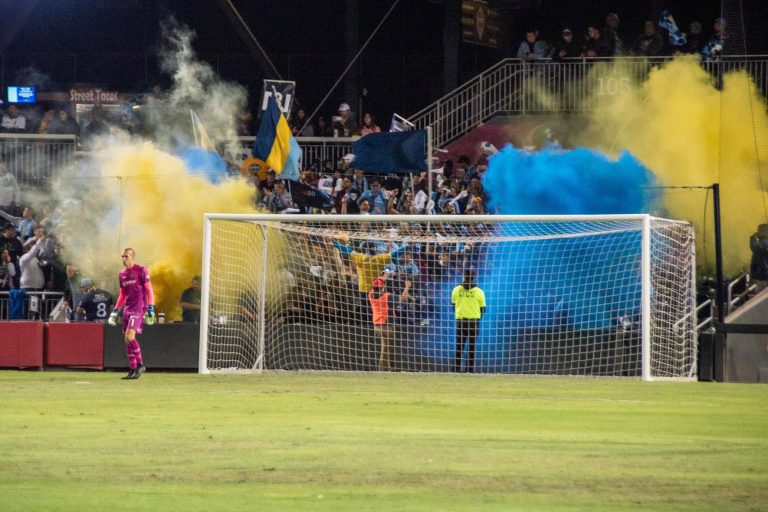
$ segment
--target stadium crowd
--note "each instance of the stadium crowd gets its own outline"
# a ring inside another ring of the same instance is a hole
[[[482,179],[486,166],[485,155],[473,163],[467,155],[445,161],[441,171],[391,175],[367,174],[354,167],[353,154],[335,161],[310,162],[297,181],[282,180],[273,170],[263,169],[249,178],[254,187],[257,206],[273,213],[390,215],[395,214],[423,214],[456,215],[489,213],[488,197]],[[0,291],[18,290],[62,292],[75,318],[79,300],[88,289],[89,280],[80,274],[55,235],[60,213],[46,205],[39,205],[41,216],[23,195],[14,175],[0,152],[0,215],[5,223],[0,222]],[[582,38],[567,26],[557,38],[543,38],[537,29],[530,29],[519,46],[516,57],[528,62],[622,56],[659,56],[677,53],[699,53],[703,60],[717,58],[726,39],[726,23],[722,17],[714,21],[710,37],[706,37],[699,22],[690,22],[687,33],[682,33],[669,15],[656,22],[649,19],[643,23],[642,32],[634,38],[626,37],[617,14],[609,12],[604,23],[589,24]],[[0,133],[70,134],[77,136],[80,147],[87,147],[91,139],[117,128],[132,133],[143,133],[144,129],[140,114],[105,110],[95,105],[79,124],[69,107],[60,105],[37,105],[26,108],[10,104],[0,110]],[[358,120],[347,103],[342,103],[334,116],[319,116],[313,123],[307,123],[306,112],[299,107],[291,117],[290,126],[294,136],[354,137],[382,131],[372,112],[364,112]],[[441,272],[466,255],[452,255],[435,245],[417,253],[414,267]],[[247,136],[255,134],[253,115],[244,111],[237,118],[237,134]],[[346,270],[335,268],[329,276],[353,275],[355,264]],[[377,249],[355,247],[350,249],[366,254]],[[320,303],[333,303],[320,297]]]

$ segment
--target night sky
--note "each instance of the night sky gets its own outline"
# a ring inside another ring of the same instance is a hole
[[[71,59],[61,56],[70,53],[78,56],[77,80],[126,90],[138,90],[167,85],[161,72],[143,72],[143,57],[114,56],[111,60],[103,54],[132,53],[154,55],[159,42],[159,22],[172,16],[198,33],[194,46],[201,58],[212,63],[222,78],[242,83],[255,94],[265,74],[235,30],[217,0],[0,0],[4,86],[14,79],[15,70],[30,65],[51,77],[52,87],[65,88],[73,75]],[[344,0],[301,1],[283,0],[232,0],[284,78],[297,80],[300,94],[310,103],[319,101],[344,68]],[[360,84],[378,93],[378,104],[383,111],[385,102],[389,109],[412,113],[444,93],[439,76],[442,72],[444,0],[402,0],[364,54],[359,74],[376,78]],[[721,2],[713,0],[600,0],[584,1],[562,0],[491,0],[490,4],[502,10],[503,47],[496,50],[462,44],[457,53],[460,83],[507,55],[513,55],[528,28],[537,27],[544,37],[556,37],[566,25],[581,34],[589,21],[603,25],[606,13],[617,12],[621,19],[621,33],[628,43],[641,31],[644,18],[656,19],[663,8],[669,8],[684,28],[693,20],[699,20],[709,33],[713,19],[721,13]],[[764,0],[725,1],[727,14],[736,14],[743,7],[745,32],[749,33],[747,54],[768,54],[768,3]],[[360,0],[360,38],[362,44],[392,4],[381,0]],[[413,73],[413,83],[405,82],[410,66],[432,79]],[[401,76],[380,75],[387,68],[395,68]],[[338,92],[330,102],[343,99]],[[139,71],[128,70],[133,63]]]

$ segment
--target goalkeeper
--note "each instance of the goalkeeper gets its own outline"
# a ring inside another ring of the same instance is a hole
[[[135,250],[126,247],[121,256],[124,268],[119,274],[120,290],[116,305],[107,322],[111,325],[116,325],[118,316],[122,309],[123,316],[122,323],[127,357],[129,362],[130,371],[123,379],[133,380],[140,378],[146,369],[144,365],[139,344],[136,336],[141,333],[146,313],[146,322],[148,326],[155,323],[154,296],[149,274],[146,268],[135,263]]]

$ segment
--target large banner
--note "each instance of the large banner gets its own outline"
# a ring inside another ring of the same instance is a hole
[[[264,80],[264,88],[260,112],[260,116],[267,110],[269,98],[274,96],[278,106],[287,119],[290,119],[290,114],[292,102],[295,92],[295,82],[291,81],[269,80]]]
[[[498,12],[494,9],[489,8],[487,0],[462,0],[462,12],[461,16],[462,24],[462,40],[467,43],[498,48],[498,35],[499,29]]]

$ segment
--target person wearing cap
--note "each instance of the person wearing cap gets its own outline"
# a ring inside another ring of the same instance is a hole
[[[29,207],[24,207],[21,217],[17,217],[6,212],[0,209],[0,217],[4,218],[10,223],[16,226],[18,236],[19,236],[22,242],[24,242],[32,236],[37,223],[34,217],[33,210]]]
[[[356,122],[351,114],[350,106],[346,103],[342,103],[338,108],[339,115],[333,117],[333,130],[334,136],[348,137],[358,134],[358,127]]]
[[[454,288],[451,295],[451,299],[454,310],[456,322],[456,344],[454,366],[454,372],[461,372],[465,341],[467,346],[467,357],[465,370],[471,373],[475,371],[475,356],[476,346],[479,330],[479,323],[485,313],[486,303],[485,294],[474,281],[474,272],[467,269],[464,273],[463,282]]]
[[[90,321],[105,322],[109,315],[113,301],[113,297],[109,292],[96,288],[91,278],[85,277],[80,280],[80,289],[83,294],[75,309],[76,319],[82,321]]]
[[[16,237],[17,233],[16,226],[10,223],[5,223],[2,228],[2,232],[0,234],[0,251],[4,250],[8,250],[9,254],[18,270],[18,259],[20,258],[24,251],[22,242]]]
[[[372,280],[370,291],[368,293],[368,300],[371,307],[372,320],[374,331],[380,342],[380,354],[377,367],[379,371],[388,371],[392,369],[394,356],[393,352],[394,332],[393,318],[394,314],[394,309],[392,306],[392,295],[387,289],[386,278],[378,277]]]
[[[565,28],[562,32],[561,39],[555,44],[552,55],[554,60],[561,61],[566,59],[577,58],[580,56],[581,50],[580,45],[574,41],[574,35],[571,29]]]

